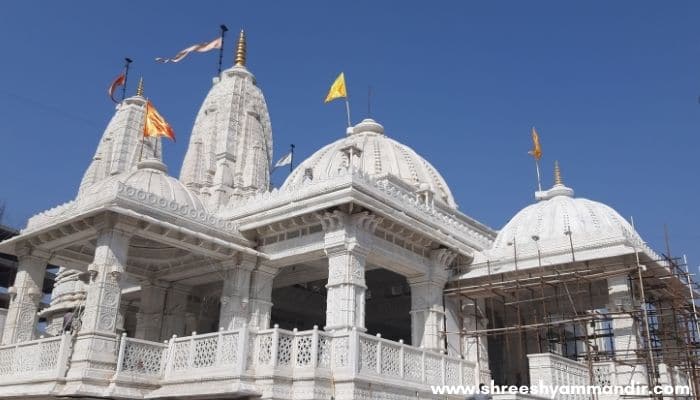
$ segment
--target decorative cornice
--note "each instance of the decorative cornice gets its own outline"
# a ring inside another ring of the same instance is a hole
[[[496,235],[494,230],[436,201],[432,204],[428,204],[416,193],[398,183],[390,176],[372,177],[360,170],[352,168],[347,169],[341,168],[328,178],[304,182],[298,185],[290,185],[283,188],[265,192],[249,198],[231,202],[226,208],[231,211],[223,213],[225,218],[236,219],[252,217],[259,213],[272,209],[285,206],[291,203],[297,204],[324,194],[347,187],[355,188],[385,202],[391,201],[396,203],[397,208],[415,213],[417,217],[437,226],[439,231],[447,234],[476,248],[490,248]]]

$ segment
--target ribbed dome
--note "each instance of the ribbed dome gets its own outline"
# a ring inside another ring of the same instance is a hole
[[[204,210],[205,208],[201,200],[177,179],[167,175],[167,168],[160,160],[154,159],[148,159],[143,161],[139,162],[136,169],[123,175],[119,179],[123,184],[145,192],[150,193],[169,201],[173,201],[181,205],[186,205],[195,210]]]
[[[583,198],[574,198],[574,191],[561,183],[557,183],[550,190],[537,193],[538,202],[526,207],[515,215],[498,234],[494,242],[493,250],[504,249],[514,242],[519,246],[531,244],[538,239],[541,248],[552,247],[563,244],[569,245],[569,238],[566,232],[570,232],[573,243],[577,246],[588,242],[638,237],[632,226],[613,209],[604,204]]]
[[[297,167],[286,180],[283,187],[297,186],[307,180],[321,180],[326,179],[336,174],[340,170],[348,167],[349,157],[353,158],[352,166],[372,176],[393,175],[417,190],[424,190],[428,189],[435,194],[435,198],[451,207],[457,207],[449,188],[444,179],[434,167],[410,148],[384,135],[384,130],[383,126],[371,119],[366,119],[352,128],[348,128],[348,136],[320,149]]]

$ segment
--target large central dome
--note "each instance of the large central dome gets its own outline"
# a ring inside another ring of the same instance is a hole
[[[323,180],[337,174],[338,170],[349,168],[349,157],[353,157],[352,166],[373,177],[378,177],[391,175],[398,178],[416,190],[431,190],[434,194],[434,198],[451,207],[456,208],[456,204],[449,188],[444,179],[434,167],[409,147],[385,136],[383,126],[371,119],[366,119],[357,125],[348,129],[348,136],[322,148],[299,165],[290,175],[282,187],[296,186],[308,180]]]

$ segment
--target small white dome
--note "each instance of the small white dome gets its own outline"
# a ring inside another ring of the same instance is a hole
[[[173,201],[181,205],[186,205],[195,210],[204,210],[205,208],[201,199],[187,188],[177,179],[167,175],[167,168],[160,160],[154,159],[147,159],[140,162],[135,170],[123,174],[119,179],[123,184],[145,192],[150,193],[169,201]]]
[[[574,191],[559,182],[549,190],[537,193],[538,202],[526,207],[516,214],[499,232],[492,248],[494,250],[503,250],[514,243],[518,246],[528,245],[538,241],[541,248],[550,248],[569,244],[569,232],[575,246],[597,241],[604,241],[614,239],[639,238],[632,226],[613,209],[604,204],[583,198],[574,198]]]
[[[348,156],[352,154],[353,159],[352,166],[374,177],[386,175],[393,175],[417,190],[429,190],[433,192],[436,199],[449,206],[456,208],[456,203],[446,182],[437,170],[429,163],[412,149],[384,135],[384,130],[383,126],[371,119],[366,119],[357,125],[348,129],[348,136],[322,148],[299,165],[295,169],[286,180],[282,188],[296,186],[307,180],[323,180],[335,175],[340,170],[348,167],[349,163]]]

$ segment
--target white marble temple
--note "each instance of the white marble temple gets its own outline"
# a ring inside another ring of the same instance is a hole
[[[619,214],[603,204],[576,197],[560,180],[549,190],[536,194],[537,202],[521,211],[499,232],[462,213],[446,181],[434,167],[411,148],[396,141],[380,123],[367,118],[299,164],[279,189],[270,190],[272,131],[264,95],[245,64],[245,38],[241,32],[235,65],[216,76],[197,116],[179,179],[168,174],[157,140],[142,140],[145,99],[142,92],[119,104],[100,141],[74,200],[33,216],[19,235],[0,244],[0,251],[18,255],[19,265],[0,345],[0,398],[68,398],[171,399],[256,398],[282,400],[303,399],[462,399],[464,395],[433,395],[430,385],[474,385],[494,379],[504,383],[525,383],[530,379],[567,379],[567,371],[575,371],[573,382],[594,381],[583,362],[560,348],[558,356],[543,355],[541,338],[527,334],[515,344],[485,335],[487,329],[535,322],[545,314],[534,305],[525,316],[506,309],[505,296],[484,289],[510,279],[523,279],[534,271],[550,274],[631,264],[636,253],[651,270],[669,269]],[[580,293],[571,306],[590,311],[639,306],[640,301],[623,274],[602,275],[588,288],[592,299],[587,304]],[[640,348],[638,322],[617,315],[610,324],[616,348],[633,352]],[[39,288],[47,263],[62,265],[49,308],[38,314]],[[646,377],[646,367],[630,355],[623,366],[611,364],[617,381],[633,376]],[[684,377],[676,359],[662,365],[665,376]],[[38,316],[48,318],[47,338],[35,337]],[[561,332],[576,332],[575,324],[561,325]],[[64,314],[72,313],[73,324],[63,325]],[[553,370],[555,361],[570,368]],[[531,396],[500,396],[504,398],[536,398]]]

